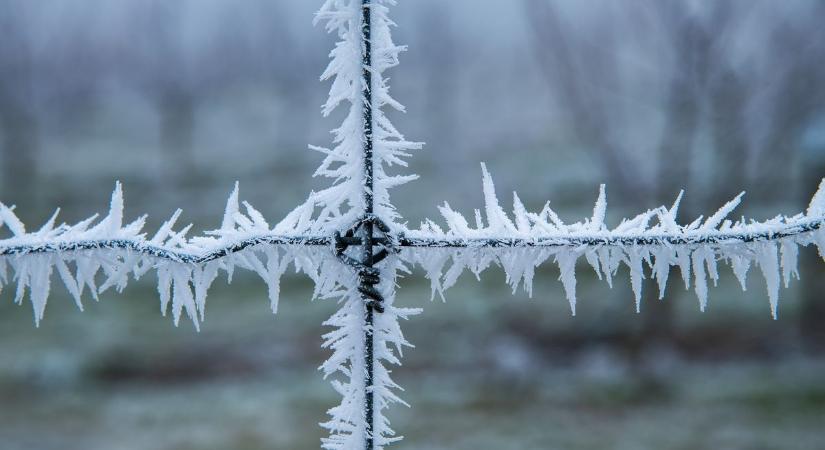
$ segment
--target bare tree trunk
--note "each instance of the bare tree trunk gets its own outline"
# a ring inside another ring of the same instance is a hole
[[[35,201],[33,195],[37,173],[36,166],[38,147],[38,128],[35,116],[20,102],[8,95],[0,95],[0,131],[3,135],[1,144],[3,163],[3,180],[2,187],[5,195],[18,201]]]
[[[802,135],[817,114],[820,114],[825,103],[825,95],[822,91],[822,81],[825,76],[822,61],[825,56],[825,35],[819,19],[825,12],[825,2],[816,2],[810,14],[812,18],[807,26],[783,24],[772,31],[771,36],[775,52],[780,53],[792,48],[796,58],[778,67],[775,83],[776,87],[770,124],[766,140],[755,159],[757,166],[753,178],[759,198],[780,201],[792,200],[787,194],[790,190],[783,188],[790,177],[788,159],[798,153]]]
[[[746,163],[748,156],[748,147],[747,134],[744,114],[748,93],[741,79],[732,70],[725,70],[710,86],[711,115],[709,119],[714,146],[715,176],[716,181],[710,198],[711,206],[720,205],[734,197],[745,188],[747,179]]]
[[[602,165],[603,172],[613,191],[619,193],[618,198],[628,202],[644,198],[647,189],[640,185],[646,180],[632,169],[632,165],[626,159],[626,152],[615,139],[609,137],[609,120],[606,116],[605,108],[598,95],[593,94],[592,87],[588,88],[582,85],[582,72],[579,67],[575,52],[570,43],[569,36],[558,13],[553,5],[546,0],[527,0],[525,11],[534,42],[535,55],[551,86],[557,86],[555,97],[569,112],[568,126],[573,132],[575,138],[586,148],[596,153],[596,162]],[[617,76],[615,64],[607,64],[614,61],[600,61],[597,56],[591,62],[598,65],[598,77],[603,85],[614,85]],[[611,57],[611,52],[602,52],[599,57]],[[612,31],[605,27],[599,31],[606,34]]]
[[[825,280],[819,267],[825,255],[821,255],[814,249],[809,247],[807,250],[800,252],[801,286],[801,305],[799,319],[800,330],[805,341],[812,351],[820,352],[825,350],[825,328],[822,323],[825,319]],[[803,186],[809,186],[809,189],[802,189],[804,200],[810,199],[812,194],[825,175],[825,159],[820,156],[818,160],[803,161],[805,169],[802,176]],[[825,152],[825,148],[820,148],[819,152]]]
[[[426,111],[427,129],[431,136],[435,138],[436,148],[454,149],[457,142],[456,129],[458,114],[456,109],[458,90],[457,64],[455,58],[457,50],[455,36],[443,11],[435,8],[425,8],[418,16],[419,28],[427,31],[429,38],[422,41],[421,53],[426,55],[428,61],[426,77]],[[454,151],[442,152],[439,163],[435,168],[446,174],[453,170],[451,163],[457,162],[461,155]]]
[[[197,167],[195,159],[193,143],[195,130],[195,97],[183,89],[169,89],[164,91],[158,102],[158,107],[160,134],[160,145],[167,162],[176,178],[186,181],[195,177]]]
[[[695,140],[700,127],[702,91],[708,86],[712,40],[710,34],[713,30],[709,29],[694,16],[684,12],[687,6],[682,3],[660,3],[655,8],[658,18],[666,29],[670,30],[671,45],[679,66],[672,75],[665,107],[665,123],[657,155],[656,189],[654,193],[654,205],[669,205],[675,200],[682,189],[690,190],[696,198],[691,169],[692,162],[695,158]],[[640,337],[647,345],[670,347],[674,345],[675,333],[674,299],[660,300],[658,284],[652,277],[646,282]],[[681,204],[679,218],[692,220],[693,213],[691,205],[696,203],[689,199]],[[675,284],[671,283],[670,290],[674,289]]]
[[[14,6],[0,3],[0,27],[3,31],[0,41],[0,149],[3,167],[3,178],[0,186],[3,190],[4,197],[18,201],[35,202],[36,168],[38,145],[38,129],[36,116],[30,105],[32,80],[34,63],[30,46],[25,33],[19,11]]]

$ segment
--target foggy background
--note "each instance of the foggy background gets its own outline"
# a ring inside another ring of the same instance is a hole
[[[405,0],[393,9],[396,42],[410,47],[390,75],[393,93],[409,112],[390,116],[407,138],[427,143],[409,164],[423,179],[394,191],[395,204],[410,225],[437,214],[436,205],[445,200],[465,213],[482,204],[479,161],[486,161],[503,199],[515,188],[528,207],[539,208],[549,198],[563,219],[576,220],[590,212],[601,182],[608,184],[608,224],[615,224],[625,215],[673,201],[682,187],[687,190],[680,217],[686,222],[714,210],[744,189],[749,193],[739,213],[761,219],[803,211],[825,170],[825,1],[811,1]],[[465,275],[444,302],[429,302],[429,286],[419,271],[401,283],[400,302],[426,310],[404,326],[414,345],[394,373],[413,409],[396,407],[390,414],[395,429],[407,437],[397,449],[813,449],[825,446],[825,271],[814,249],[801,254],[801,280],[781,292],[780,320],[771,321],[762,275],[753,270],[745,294],[725,268],[706,314],[700,314],[695,296],[674,279],[661,303],[648,283],[640,315],[636,314],[627,280],[611,290],[582,267],[578,317],[571,317],[553,266],[540,270],[533,300],[510,294],[501,271],[489,271],[480,283]],[[180,206],[197,230],[217,228],[228,192],[238,179],[242,195],[274,223],[326,181],[310,178],[322,155],[306,150],[307,144],[326,145],[343,112],[324,120],[319,112],[330,85],[317,82],[336,37],[310,24],[320,0],[0,0],[0,197],[31,227],[39,226],[59,204],[64,222],[105,211],[115,180],[124,182],[128,218],[149,212],[151,231]],[[0,447],[15,449],[316,449],[324,432],[317,424],[338,398],[316,369],[329,353],[321,349],[322,321],[336,309],[332,302],[309,302],[312,287],[302,278],[284,279],[281,314],[269,315],[263,282],[241,275],[230,286],[217,281],[201,334],[185,322],[177,329],[158,314],[153,280],[135,283],[122,295],[108,293],[81,314],[58,287],[40,329],[34,329],[29,302],[18,308],[4,291],[0,310]]]

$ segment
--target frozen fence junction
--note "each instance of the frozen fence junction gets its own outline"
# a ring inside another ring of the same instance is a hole
[[[315,283],[314,298],[335,300],[341,307],[325,324],[333,329],[323,337],[332,354],[320,368],[343,398],[329,413],[329,420],[322,424],[330,433],[321,443],[327,449],[379,449],[400,439],[383,413],[392,403],[404,403],[396,394],[399,388],[391,379],[389,367],[400,363],[403,348],[409,346],[398,323],[420,311],[394,305],[396,278],[420,265],[431,283],[433,295],[443,295],[466,269],[476,275],[493,266],[503,267],[510,287],[531,290],[536,267],[551,260],[557,265],[573,315],[576,310],[576,270],[581,259],[611,286],[621,264],[628,266],[637,311],[641,308],[642,278],[655,277],[663,297],[672,266],[678,267],[684,284],[695,289],[701,310],[706,308],[709,281],[716,283],[719,263],[729,265],[743,286],[750,268],[757,267],[764,275],[771,312],[776,318],[780,286],[799,276],[797,266],[798,247],[815,246],[825,256],[825,180],[805,211],[791,217],[779,216],[763,222],[729,218],[742,199],[741,194],[711,215],[680,224],[678,216],[681,194],[672,205],[649,209],[610,228],[606,224],[607,198],[602,185],[591,217],[566,225],[547,204],[541,211],[529,212],[514,193],[511,214],[504,211],[487,168],[482,165],[484,205],[470,221],[446,204],[440,207],[441,220],[427,220],[416,229],[408,228],[390,200],[390,189],[418,178],[411,174],[395,173],[422,144],[406,140],[384,113],[384,109],[404,110],[391,95],[385,72],[396,66],[403,47],[393,43],[388,13],[395,0],[326,0],[315,19],[340,38],[322,78],[332,83],[328,101],[322,106],[325,116],[340,107],[348,109],[343,123],[334,130],[331,148],[311,147],[325,156],[315,175],[331,179],[330,187],[310,194],[306,201],[273,225],[249,203],[240,203],[237,185],[228,198],[220,228],[190,237],[191,225],[179,227],[180,209],[154,233],[145,232],[145,216],[126,223],[122,188],[116,184],[108,213],[70,225],[57,223],[57,212],[36,231],[28,231],[11,207],[0,204],[0,224],[9,230],[10,237],[0,240],[0,287],[13,286],[17,304],[29,293],[36,324],[43,319],[54,272],[82,310],[85,291],[93,298],[110,289],[124,290],[130,280],[155,272],[162,314],[170,310],[176,325],[184,313],[197,328],[205,315],[207,292],[222,271],[230,281],[237,267],[255,272],[267,283],[272,311],[277,313],[280,278],[289,270],[305,274]]]

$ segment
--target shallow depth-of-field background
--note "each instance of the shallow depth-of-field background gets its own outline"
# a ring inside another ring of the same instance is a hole
[[[825,6],[816,0],[703,2],[522,0],[507,2],[404,0],[394,9],[397,42],[410,46],[391,75],[393,92],[409,111],[391,117],[408,138],[428,143],[409,168],[423,179],[397,190],[393,200],[410,225],[437,214],[436,204],[445,201],[467,213],[482,204],[479,160],[488,163],[502,200],[515,188],[528,206],[538,210],[548,198],[564,220],[588,215],[601,183],[608,183],[609,221],[671,201],[686,187],[683,222],[710,212],[743,189],[749,193],[741,213],[761,219],[802,211],[825,171]],[[801,279],[782,292],[779,321],[771,320],[763,277],[755,268],[744,293],[726,268],[704,315],[674,271],[665,302],[658,301],[650,283],[639,316],[624,274],[611,290],[584,266],[579,276],[579,315],[571,318],[554,265],[539,270],[532,300],[520,291],[512,296],[500,271],[488,271],[480,282],[468,274],[442,299],[430,302],[430,287],[419,270],[401,281],[400,303],[425,310],[403,326],[412,343],[395,375],[413,409],[396,407],[389,416],[404,439],[398,449],[817,449],[825,443],[825,267],[812,249],[802,254]],[[321,155],[306,149],[307,144],[325,145],[343,115],[319,116],[328,86],[318,82],[335,39],[310,23],[319,2],[300,0],[152,0],[0,0],[0,197],[34,229],[59,205],[67,222],[104,211],[115,180],[124,182],[128,218],[147,213],[154,228],[180,206],[197,230],[216,228],[233,181],[240,181],[241,195],[275,222],[322,182],[310,177]],[[332,301],[310,301],[311,285],[302,278],[285,278],[279,316],[270,315],[264,284],[241,274],[230,284],[216,282],[200,334],[186,321],[177,328],[160,315],[153,280],[134,282],[122,295],[107,293],[80,313],[56,284],[44,322],[35,330],[29,303],[16,307],[7,288],[0,297],[0,448],[46,450],[245,450],[318,448],[326,409],[336,402],[336,394],[316,369],[329,354],[321,348],[322,321],[336,309]]]

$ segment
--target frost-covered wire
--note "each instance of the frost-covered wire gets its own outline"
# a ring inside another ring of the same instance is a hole
[[[591,217],[573,224],[565,224],[547,203],[540,212],[529,212],[514,192],[513,199],[513,215],[508,215],[499,202],[491,176],[482,163],[484,200],[484,214],[476,209],[474,226],[446,203],[439,209],[446,223],[446,230],[432,220],[426,220],[418,230],[406,230],[398,245],[405,248],[405,258],[424,267],[433,284],[433,293],[441,293],[454,284],[463,270],[469,269],[477,275],[491,265],[502,266],[514,291],[522,282],[530,293],[535,268],[552,257],[559,266],[561,280],[574,315],[576,308],[576,261],[583,256],[600,278],[611,284],[621,264],[628,266],[637,309],[640,309],[642,281],[646,276],[644,265],[648,266],[659,285],[659,295],[663,298],[671,266],[679,266],[686,288],[691,285],[691,273],[702,311],[706,309],[708,292],[707,280],[718,281],[717,263],[722,262],[731,265],[744,290],[747,272],[751,266],[759,266],[765,276],[772,314],[776,318],[780,280],[787,286],[792,278],[798,277],[797,258],[799,246],[815,245],[825,256],[825,179],[812,199],[806,212],[790,217],[781,216],[762,222],[742,218],[736,221],[726,219],[741,202],[742,193],[706,219],[701,217],[684,226],[676,221],[682,193],[672,206],[648,210],[630,219],[622,219],[620,224],[611,229],[605,224],[607,204],[605,190],[602,186]],[[432,249],[441,255],[434,257]]]
[[[327,237],[286,236],[272,235],[250,237],[222,248],[202,253],[183,252],[177,250],[149,244],[140,239],[82,240],[60,240],[56,242],[48,241],[41,243],[4,246],[0,247],[0,256],[19,256],[49,253],[59,253],[83,251],[124,250],[134,253],[139,253],[149,257],[163,259],[173,262],[199,265],[219,259],[245,250],[252,247],[289,245],[298,246],[330,246],[333,240]]]
[[[407,141],[385,114],[384,107],[403,112],[405,108],[391,96],[388,80],[384,75],[385,71],[398,65],[400,53],[407,47],[396,45],[392,40],[391,29],[395,24],[389,19],[387,6],[396,4],[394,0],[373,0],[368,7],[371,11],[371,67],[363,66],[361,24],[362,0],[326,0],[316,15],[316,23],[324,23],[326,30],[337,35],[340,39],[330,55],[331,61],[320,79],[332,81],[328,99],[321,109],[325,117],[344,104],[349,109],[343,123],[332,131],[334,147],[330,148],[310,146],[326,156],[314,175],[333,179],[333,186],[312,194],[305,204],[307,208],[318,209],[315,231],[330,232],[344,228],[356,220],[366,209],[364,190],[369,188],[365,181],[364,158],[364,92],[363,69],[371,73],[372,135],[372,159],[374,179],[372,196],[374,203],[374,213],[390,223],[400,217],[390,201],[389,190],[419,178],[413,174],[389,174],[392,166],[407,167],[406,159],[411,156],[411,152],[422,148],[422,143]]]
[[[331,54],[331,61],[321,79],[332,80],[329,98],[323,107],[325,117],[342,104],[348,104],[348,113],[341,126],[333,131],[333,148],[310,147],[325,154],[325,158],[315,175],[333,179],[333,186],[311,195],[305,206],[309,209],[318,210],[315,231],[329,233],[346,231],[366,214],[373,214],[388,224],[400,218],[390,201],[389,190],[415,179],[415,175],[395,175],[388,172],[392,166],[406,167],[410,152],[421,148],[423,144],[407,141],[384,114],[384,107],[404,111],[403,106],[390,96],[385,71],[397,65],[399,55],[405,48],[394,44],[391,35],[392,22],[388,16],[388,5],[395,5],[395,0],[326,0],[316,16],[316,22],[323,22],[328,32],[337,34],[340,40]],[[406,344],[397,321],[412,313],[393,307],[394,281],[402,265],[394,255],[383,263],[378,289],[383,299],[383,312],[374,316],[357,289],[358,282],[349,267],[345,269],[350,281],[342,283],[336,294],[343,306],[326,324],[337,328],[326,337],[326,345],[335,351],[323,367],[324,374],[339,376],[334,385],[342,396],[341,404],[329,411],[330,420],[322,425],[331,433],[322,443],[324,448],[332,450],[350,450],[368,447],[379,449],[400,439],[390,427],[384,412],[388,405],[399,400],[393,392],[398,387],[390,378],[386,365],[401,363],[389,347],[395,347],[398,352]],[[373,404],[366,404],[371,396]]]
[[[336,299],[341,307],[324,325],[335,328],[324,336],[324,347],[332,350],[332,355],[322,364],[321,369],[325,376],[331,378],[333,387],[342,397],[340,404],[327,411],[331,419],[321,424],[331,435],[323,440],[323,448],[354,450],[364,448],[367,428],[365,415],[366,387],[364,375],[366,371],[364,321],[364,302],[357,288],[357,279],[351,271],[335,270],[323,278],[337,280],[333,283],[325,283],[321,297]],[[413,346],[404,338],[399,322],[419,313],[420,309],[402,308],[395,305],[395,291],[397,274],[409,271],[397,256],[391,256],[386,261],[381,271],[381,282],[378,288],[384,299],[383,304],[384,312],[375,315],[373,327],[374,342],[373,411],[373,436],[374,448],[379,449],[401,439],[390,426],[385,414],[388,407],[395,403],[408,405],[394,392],[400,388],[391,378],[390,365],[400,365],[403,348]]]
[[[240,211],[237,185],[228,199],[222,226],[199,237],[186,238],[191,224],[175,232],[176,224],[181,214],[180,209],[150,238],[143,232],[146,216],[125,224],[122,186],[118,182],[112,195],[108,214],[100,221],[96,215],[73,225],[57,224],[58,211],[36,231],[28,232],[11,207],[0,204],[0,226],[9,229],[11,237],[0,240],[0,289],[11,282],[16,284],[15,301],[20,304],[29,289],[36,323],[42,319],[49,295],[52,274],[56,271],[79,308],[83,308],[81,297],[87,287],[93,297],[113,287],[122,290],[131,278],[137,279],[152,269],[157,272],[161,309],[164,314],[171,302],[175,324],[184,310],[197,326],[205,308],[206,291],[216,277],[219,268],[230,275],[236,266],[255,271],[269,284],[273,311],[277,309],[277,281],[292,261],[299,271],[305,267],[295,261],[296,255],[313,252],[326,256],[332,237],[306,236],[304,224],[290,216],[274,227],[270,227],[262,215],[245,201],[246,214]],[[101,271],[106,278],[99,287],[96,278]],[[8,276],[9,266],[13,271],[13,277]]]

